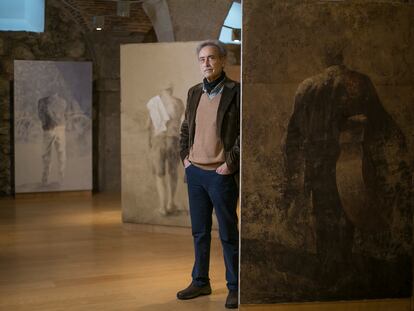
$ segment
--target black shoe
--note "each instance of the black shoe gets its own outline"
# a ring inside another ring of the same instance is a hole
[[[226,300],[225,307],[229,309],[233,309],[238,308],[238,291],[236,290],[230,290],[229,292]]]
[[[191,283],[186,289],[182,290],[177,293],[177,298],[181,300],[193,299],[199,296],[206,295],[210,295],[211,293],[211,289],[210,284],[201,287],[197,286],[193,283]]]

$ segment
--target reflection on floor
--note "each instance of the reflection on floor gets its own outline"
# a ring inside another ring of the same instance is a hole
[[[121,223],[121,208],[120,198],[116,196],[98,195],[91,197],[87,195],[54,195],[14,199],[0,199],[0,311],[113,311],[216,311],[225,310],[224,301],[227,294],[224,278],[224,265],[219,242],[215,233],[212,245],[211,272],[213,294],[193,300],[179,302],[175,297],[176,291],[188,285],[193,260],[192,240],[188,229],[171,229],[149,226],[126,225]],[[410,311],[410,300],[364,302],[260,306],[242,306],[240,310],[249,311],[384,311]]]
[[[194,311],[225,310],[224,303],[227,292],[224,279],[224,265],[221,253],[221,248],[216,237],[212,244],[211,272],[213,295],[189,301],[178,301],[175,297],[176,291],[188,285],[193,259],[191,234],[173,234],[148,232],[121,224],[121,215],[120,198],[116,196],[97,195],[92,198],[87,196],[75,197],[54,196],[47,198],[13,199],[0,199],[0,311],[72,311],[85,310],[148,311],[167,310]]]

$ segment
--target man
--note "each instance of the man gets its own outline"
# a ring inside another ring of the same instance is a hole
[[[153,163],[153,171],[156,176],[156,182],[158,194],[161,202],[159,209],[159,213],[164,216],[171,215],[177,212],[177,208],[174,202],[174,198],[177,186],[177,167],[179,164],[179,144],[180,126],[184,109],[183,102],[179,99],[173,96],[173,89],[172,85],[168,85],[156,96],[151,98],[147,104],[150,116],[148,124],[149,136],[149,146],[151,151]]]
[[[325,61],[327,68],[321,73],[305,80],[299,86],[296,93],[294,110],[288,125],[285,150],[286,156],[288,189],[285,194],[285,202],[292,207],[299,202],[292,203],[305,191],[304,197],[311,199],[315,220],[316,248],[322,271],[321,275],[326,283],[330,285],[337,283],[340,273],[346,273],[344,267],[352,262],[352,252],[355,225],[365,231],[382,232],[390,230],[392,207],[396,197],[396,183],[400,183],[408,173],[402,164],[406,140],[395,122],[385,110],[369,77],[361,73],[348,69],[343,62],[342,48],[340,44],[327,45],[325,52]],[[390,150],[395,150],[398,160],[389,157]]]
[[[188,186],[189,203],[195,252],[195,261],[192,273],[192,283],[185,289],[177,293],[178,299],[189,299],[212,293],[209,281],[209,265],[212,218],[212,212],[214,207],[219,226],[219,233],[222,244],[226,271],[227,286],[229,291],[225,306],[229,308],[238,308],[238,247],[239,241],[236,209],[238,197],[238,187],[236,181],[239,168],[240,149],[239,145],[240,115],[240,84],[227,78],[223,70],[226,59],[226,51],[223,45],[218,41],[209,40],[201,43],[197,48],[197,52],[200,69],[204,77],[203,82],[192,87],[188,92],[187,105],[184,120],[181,127],[180,144],[180,152],[185,168]]]
[[[42,123],[43,135],[43,156],[42,154],[43,163],[42,184],[45,185],[48,183],[51,170],[52,149],[55,148],[57,154],[58,166],[58,173],[59,183],[63,183],[66,161],[66,138],[65,134],[66,126],[66,116],[67,104],[66,100],[54,92],[52,95],[39,99],[38,104],[38,115]]]

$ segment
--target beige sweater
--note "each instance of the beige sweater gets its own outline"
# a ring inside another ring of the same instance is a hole
[[[221,94],[217,95],[210,100],[205,92],[203,93],[198,106],[195,120],[196,124],[194,142],[190,150],[189,159],[193,164],[207,170],[214,170],[220,166],[225,161],[223,145],[219,137],[217,137],[217,127],[216,122],[217,116],[217,112],[221,96]]]

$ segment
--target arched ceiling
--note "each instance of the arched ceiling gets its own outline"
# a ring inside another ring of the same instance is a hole
[[[76,18],[78,22],[91,31],[93,30],[93,23],[92,21],[94,16],[105,16],[105,25],[104,27],[105,31],[112,31],[133,32],[145,34],[149,32],[152,28],[151,22],[142,8],[142,3],[131,3],[130,8],[130,17],[121,17],[117,16],[117,4],[115,1],[99,0],[60,0],[72,14]]]
[[[218,38],[223,23],[233,0],[165,0],[168,4],[174,35],[176,41],[192,41],[203,40],[211,38]],[[105,16],[105,22],[104,31],[113,32],[135,33],[145,35],[153,33],[153,26],[149,18],[143,10],[142,3],[132,2],[130,5],[130,17],[121,17],[117,16],[117,3],[113,0],[46,0],[46,1],[58,3],[66,8],[76,20],[82,26],[85,31],[93,31],[94,29],[92,20],[94,16]],[[158,2],[155,0],[147,0],[151,2]]]

